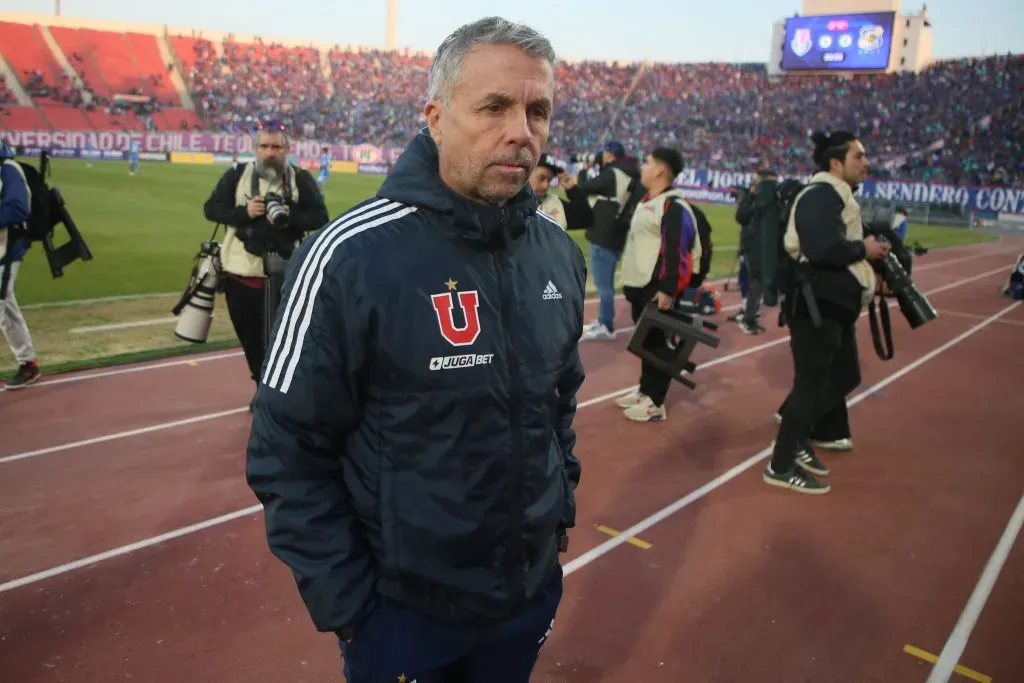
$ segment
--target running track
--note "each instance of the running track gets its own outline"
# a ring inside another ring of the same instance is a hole
[[[633,424],[622,418],[611,399],[635,384],[639,360],[626,352],[627,330],[614,342],[584,342],[582,352],[588,376],[576,422],[583,473],[567,565],[566,596],[533,681],[924,682],[971,680],[951,671],[958,664],[975,680],[1014,681],[1024,672],[1024,540],[1013,539],[1024,513],[1024,464],[1020,461],[1024,309],[997,294],[1022,243],[1006,238],[995,244],[934,251],[918,261],[915,280],[940,312],[940,319],[915,332],[893,311],[896,358],[884,363],[873,354],[866,320],[860,326],[863,384],[851,398],[855,452],[827,456],[834,491],[823,497],[801,496],[763,485],[759,475],[775,428],[771,419],[792,375],[787,339],[766,308],[768,334],[750,338],[723,322],[719,349],[698,348],[697,391],[673,385],[666,424]],[[44,379],[29,390],[0,394],[0,678],[17,683],[135,680],[147,682],[340,681],[340,661],[334,638],[314,632],[287,571],[267,550],[258,506],[243,479],[251,386],[239,352],[222,353]],[[628,311],[620,301],[619,325],[629,326]],[[941,657],[932,678],[928,654]],[[727,293],[723,303],[734,308],[737,294]]]

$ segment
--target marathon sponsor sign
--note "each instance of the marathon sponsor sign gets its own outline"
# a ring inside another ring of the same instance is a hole
[[[368,164],[360,163],[357,167],[357,172],[363,174],[388,174],[388,167],[384,164]]]

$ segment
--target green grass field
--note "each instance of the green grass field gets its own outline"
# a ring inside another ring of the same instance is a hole
[[[97,162],[90,168],[81,160],[53,160],[50,184],[59,187],[71,213],[95,257],[91,262],[76,262],[67,267],[62,278],[52,279],[40,246],[32,248],[19,273],[15,293],[25,312],[44,372],[109,362],[112,357],[162,355],[231,344],[233,337],[222,300],[208,346],[198,347],[173,338],[171,322],[111,331],[82,331],[91,326],[170,317],[170,309],[187,283],[193,257],[201,242],[210,236],[214,225],[203,218],[202,207],[225,167],[143,163],[137,176],[129,177],[127,163]],[[713,228],[715,247],[712,276],[727,275],[735,260],[738,231],[731,206],[709,205],[704,207]],[[329,215],[334,216],[376,193],[383,177],[334,174],[325,189]],[[988,240],[991,236],[974,231],[914,225],[909,229],[913,239],[933,248]],[[168,294],[172,295],[123,301],[67,306],[59,302],[126,295]],[[8,352],[0,357],[0,371],[9,372],[14,364]],[[586,255],[587,251],[582,231],[570,231]]]

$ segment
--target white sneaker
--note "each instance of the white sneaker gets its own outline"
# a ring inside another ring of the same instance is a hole
[[[594,324],[594,326],[584,330],[581,340],[614,340],[616,337],[614,333],[604,325],[600,323]]]
[[[638,391],[636,391],[618,398],[615,401],[620,408],[626,409],[644,402],[646,400],[650,400],[645,395]]]
[[[624,416],[631,420],[639,422],[664,421],[667,419],[667,412],[664,404],[661,406],[655,406],[652,400],[648,397],[644,397],[642,401],[624,410]]]

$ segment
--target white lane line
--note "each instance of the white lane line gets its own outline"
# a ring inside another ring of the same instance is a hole
[[[78,327],[69,329],[69,333],[74,334],[80,334],[127,329],[149,326],[170,324],[177,321],[177,317],[166,317],[162,318],[146,319],[139,320],[99,325]]]
[[[954,671],[964,652],[972,632],[987,602],[1024,522],[1024,495],[1022,495],[980,577],[975,588],[933,667],[926,683],[947,683],[951,678]]]
[[[771,456],[772,449],[768,447],[681,498],[624,530],[617,536],[611,538],[579,556],[565,565],[564,572],[568,575],[590,564],[633,537],[640,536],[643,532],[712,492]],[[1020,302],[1015,302],[954,338],[849,399],[847,405],[852,407],[949,349],[977,333],[1020,305]]]
[[[189,354],[172,361],[157,362],[134,366],[124,367],[118,367],[112,370],[99,371],[65,377],[58,377],[51,379],[44,379],[26,388],[33,389],[38,387],[64,384],[121,375],[172,367],[239,357],[243,355],[242,350],[224,353],[208,352],[216,355],[195,355]],[[1,392],[7,389],[0,389]]]
[[[46,378],[24,389],[34,390],[42,387],[122,375],[127,374],[167,368],[212,360],[219,360],[243,356],[241,350],[207,357],[186,357],[179,360],[125,367],[99,372],[92,372],[50,379]],[[915,272],[932,269],[985,257],[1008,255],[1010,251],[1001,252],[976,254],[935,263],[931,263],[915,267]],[[723,307],[723,312],[739,309],[740,303]],[[594,304],[599,300],[595,297],[584,300],[586,304]],[[633,327],[619,329],[616,334],[632,331]],[[726,279],[718,279],[709,282],[716,285],[724,283]],[[616,301],[620,301],[624,298],[621,294],[616,296]],[[130,294],[127,298],[141,298]],[[0,393],[7,388],[0,387]],[[92,300],[81,300],[87,302]]]
[[[1,593],[95,564],[170,540],[201,531],[242,517],[260,512],[263,505],[258,504],[159,535],[62,565],[1,584],[0,589]]]
[[[106,435],[11,455],[0,457],[0,465],[24,459],[46,455],[104,442],[165,430],[248,411],[247,407],[211,413]],[[697,365],[697,371],[733,361],[789,341],[789,335],[723,356],[715,358]],[[950,283],[924,293],[930,295],[953,289],[998,273],[1003,273],[1005,269],[999,268]],[[626,388],[607,396],[616,396],[636,390],[635,386]],[[580,404],[594,405],[594,398]],[[897,306],[896,302],[890,302],[888,307],[893,308]],[[632,327],[619,330],[620,334],[632,329]],[[865,316],[867,312],[862,312],[861,317]]]
[[[179,427],[238,414],[248,411],[248,406],[240,408],[231,409],[153,425],[91,438],[7,456],[0,458],[0,464],[5,464],[16,461],[64,451],[87,446]]]
[[[123,295],[118,295],[81,299],[47,302],[42,302],[19,305],[22,310],[28,310],[63,307],[74,307],[102,303],[153,298],[157,298],[175,296],[181,296],[181,292],[166,292],[162,293],[150,293]]]
[[[565,565],[566,576],[593,562],[625,542],[723,485],[770,455],[771,450],[767,448],[680,499],[634,525],[620,534],[588,551]],[[183,536],[259,511],[261,505],[254,505],[237,511],[94,555],[0,584],[0,594],[7,591],[94,564],[141,549],[153,546],[166,540]],[[852,407],[933,358],[983,329],[1018,306],[1021,302],[1016,302],[1002,310],[853,397],[846,403]],[[578,409],[606,401],[631,390],[627,388],[594,398],[580,404]],[[771,342],[762,346],[767,347],[779,342]]]
[[[944,308],[938,308],[936,309],[940,316],[946,315],[975,320],[983,320],[986,316],[978,314],[955,310],[951,310]],[[1018,320],[999,320],[997,324],[1016,326],[1024,326],[1024,321]]]

